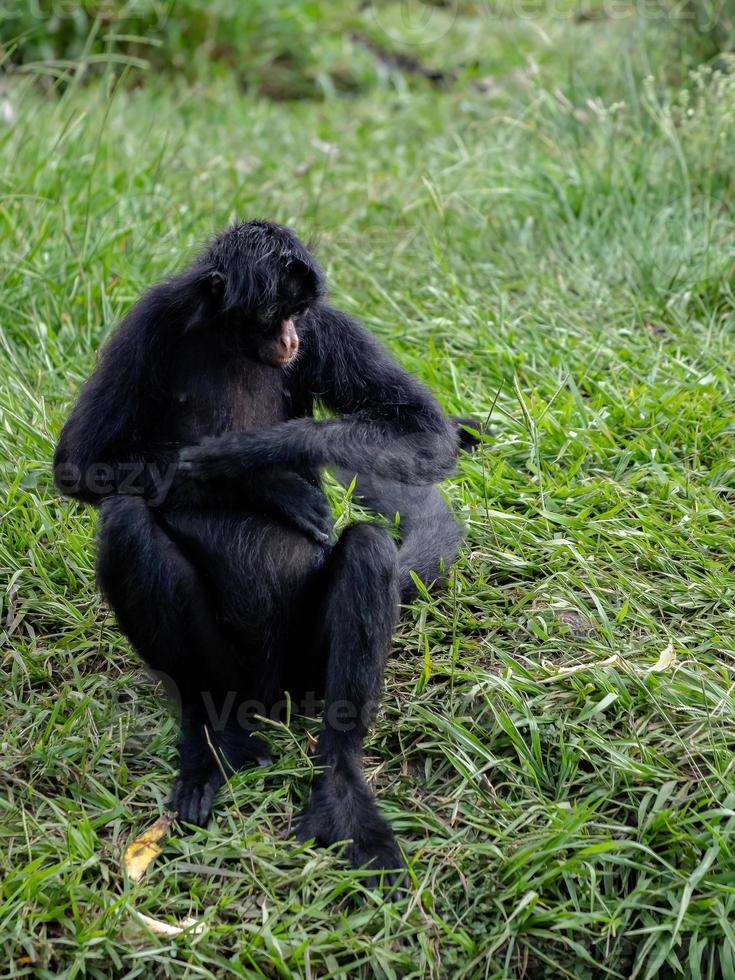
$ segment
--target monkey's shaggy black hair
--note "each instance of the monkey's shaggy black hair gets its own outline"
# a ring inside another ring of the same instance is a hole
[[[182,822],[205,824],[225,766],[238,767],[267,756],[255,715],[279,714],[286,690],[303,711],[323,699],[323,720],[315,761],[320,770],[296,832],[324,844],[347,839],[349,860],[376,872],[401,868],[401,854],[365,783],[360,764],[363,740],[381,695],[383,670],[400,599],[416,594],[411,571],[429,583],[451,563],[461,539],[459,526],[434,484],[453,470],[459,441],[457,424],[447,419],[430,393],[396,364],[363,326],[325,301],[324,274],[306,246],[285,226],[252,220],[219,234],[187,270],[154,287],[134,306],[112,337],[61,434],[55,457],[56,484],[69,495],[100,505],[98,578],[125,634],[182,703],[181,764],[171,800]],[[334,465],[371,507],[392,518],[400,511],[400,548],[380,525],[362,524],[347,529],[335,544],[331,535],[331,515],[320,485],[319,468]],[[317,399],[335,415],[330,419],[313,419]],[[213,759],[210,742],[224,759]]]

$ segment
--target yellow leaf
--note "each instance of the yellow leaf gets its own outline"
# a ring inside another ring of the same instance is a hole
[[[129,844],[124,853],[124,866],[130,880],[134,882],[140,881],[148,866],[162,852],[157,842],[164,837],[174,820],[174,815],[164,814],[142,834]]]
[[[647,672],[661,672],[672,667],[676,660],[676,654],[672,640],[671,640],[664,650],[662,650],[656,663],[651,666]]]
[[[557,670],[558,675],[568,675],[591,669],[615,665],[620,658],[617,654],[614,654],[602,661],[581,663],[573,666],[562,666]]]
[[[172,937],[178,935],[188,929],[192,929],[194,934],[201,934],[205,929],[204,923],[197,923],[195,919],[188,917],[175,924],[171,924],[148,916],[136,910],[136,914],[139,918],[154,934],[168,937]]]

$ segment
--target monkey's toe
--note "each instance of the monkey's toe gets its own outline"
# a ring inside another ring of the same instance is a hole
[[[173,788],[169,804],[170,808],[176,812],[179,824],[185,829],[185,825],[197,827],[205,827],[209,820],[212,804],[217,791],[223,783],[222,774],[217,771],[206,774],[181,774],[176,781]]]
[[[396,841],[392,836],[387,840],[380,835],[375,838],[352,843],[347,850],[347,856],[352,866],[361,869],[365,872],[364,882],[367,887],[388,889],[403,892],[407,891],[408,879],[404,860]]]

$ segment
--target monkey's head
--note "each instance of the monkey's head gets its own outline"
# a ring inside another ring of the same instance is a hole
[[[296,359],[299,346],[299,319],[324,293],[324,274],[308,249],[288,228],[270,222],[254,220],[235,225],[215,238],[198,261],[196,269],[198,281],[207,293],[217,319],[229,330],[235,332],[238,341],[253,359],[278,367],[286,367]]]

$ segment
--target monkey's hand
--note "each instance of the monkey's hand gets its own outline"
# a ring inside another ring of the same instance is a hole
[[[262,452],[269,436],[260,434],[239,433],[207,439],[198,445],[185,447],[180,451],[178,471],[180,480],[191,481],[200,485],[200,493],[209,494],[210,489],[255,510],[263,510],[285,521],[319,544],[327,543],[331,539],[333,516],[329,503],[321,487],[288,466],[268,464],[267,457],[263,466]]]
[[[271,470],[258,481],[260,500],[265,509],[273,513],[303,533],[318,544],[325,544],[330,541],[333,525],[333,515],[328,501],[321,488],[294,471],[283,469]]]
[[[483,422],[472,417],[466,417],[452,416],[451,420],[457,427],[459,439],[459,448],[464,451],[470,452],[482,445],[485,440],[490,438],[491,434],[486,428]]]

